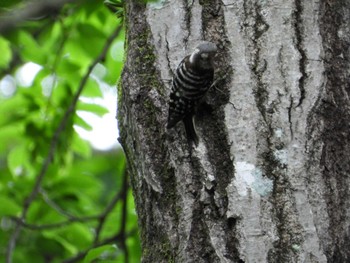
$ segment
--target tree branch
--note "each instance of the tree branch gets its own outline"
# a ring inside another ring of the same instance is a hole
[[[97,247],[108,244],[113,243],[123,242],[122,240],[137,233],[137,229],[135,228],[134,228],[125,235],[121,235],[121,232],[118,232],[118,233],[95,244],[94,244],[89,248],[79,253],[75,256],[71,258],[65,260],[61,263],[72,263],[77,262],[83,259],[90,250]]]
[[[70,218],[68,220],[56,223],[48,224],[37,225],[28,223],[22,221],[21,218],[15,217],[10,217],[11,220],[19,224],[23,227],[32,230],[43,230],[57,228],[66,226],[72,223],[79,222],[84,222],[96,220],[100,217],[100,215],[96,215],[94,216],[90,216],[79,218],[78,217]]]
[[[98,244],[100,234],[103,226],[107,217],[111,211],[112,211],[116,204],[120,199],[123,195],[124,189],[122,189],[121,192],[117,193],[110,203],[106,208],[104,212],[99,216],[99,220],[98,225],[96,228],[95,237],[93,244]],[[124,176],[126,177],[126,172],[124,172]]]
[[[10,217],[10,219],[19,224],[23,227],[32,230],[37,230],[50,229],[54,228],[63,227],[69,224],[77,222],[84,222],[96,220],[99,220],[99,224],[97,228],[96,233],[100,232],[107,216],[112,211],[116,204],[124,195],[124,188],[115,195],[104,210],[99,214],[91,216],[81,217],[76,217],[67,213],[61,208],[51,200],[49,200],[48,196],[44,197],[45,201],[55,210],[59,213],[68,218],[66,221],[50,224],[37,225],[24,222],[22,218],[16,217]],[[93,244],[98,244],[98,238],[97,239]],[[95,235],[98,236],[98,234]]]
[[[13,10],[0,16],[0,34],[2,34],[10,31],[24,22],[29,20],[38,19],[49,16],[53,14],[57,14],[65,4],[70,2],[74,2],[74,0],[52,0],[48,1],[44,0],[38,1],[31,1],[22,8]]]

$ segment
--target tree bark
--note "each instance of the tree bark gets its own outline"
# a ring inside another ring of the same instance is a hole
[[[350,262],[350,100],[350,2],[346,0],[333,1],[269,0],[159,1],[155,3],[143,4],[136,0],[126,1],[127,56],[121,82],[118,109],[121,141],[127,157],[139,220],[144,262]],[[182,58],[190,53],[202,39],[217,43],[219,51],[215,62],[217,85],[208,92],[205,105],[200,108],[195,120],[201,144],[191,150],[187,143],[183,125],[179,123],[173,130],[165,130],[172,73]]]

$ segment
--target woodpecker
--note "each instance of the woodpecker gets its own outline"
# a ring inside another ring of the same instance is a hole
[[[214,57],[217,51],[217,48],[215,44],[210,42],[203,42],[195,48],[194,52],[183,59],[178,66],[174,75],[172,82],[172,88],[170,96],[167,128],[169,129],[175,126],[178,122],[182,120],[184,124],[188,141],[194,142],[197,147],[199,140],[194,126],[193,119],[195,113],[196,107],[201,99],[212,85],[214,77],[214,67],[213,63]]]

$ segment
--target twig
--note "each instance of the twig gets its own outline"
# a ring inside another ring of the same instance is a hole
[[[110,237],[105,239],[98,243],[93,245],[89,248],[79,253],[73,257],[65,260],[61,263],[72,263],[77,262],[82,260],[91,249],[104,245],[114,243],[119,243],[121,239],[123,239],[129,237],[133,235],[137,232],[137,229],[135,228],[130,231],[123,237],[122,237],[120,232]]]
[[[113,209],[118,201],[120,200],[122,193],[123,192],[118,192],[106,208],[104,212],[100,215],[98,219],[99,219],[98,225],[96,228],[95,234],[95,238],[93,244],[97,244],[98,243],[100,234],[103,226],[107,217]]]
[[[227,95],[227,93],[218,88],[218,85],[217,85],[220,81],[224,81],[231,73],[229,72],[225,74],[224,75],[224,76],[219,77],[214,81],[210,87],[214,88],[216,90],[225,95]],[[237,109],[234,104],[230,101],[227,102],[232,105],[234,109]]]
[[[117,202],[121,199],[122,192],[118,192],[107,206],[104,211],[97,215],[82,217],[76,217],[71,215],[64,211],[50,200],[49,203],[46,196],[46,202],[50,204],[50,206],[54,209],[59,213],[67,217],[68,219],[64,221],[50,224],[37,225],[24,222],[22,218],[12,216],[10,219],[19,224],[23,227],[32,230],[39,230],[56,228],[65,226],[72,223],[79,222],[84,222],[96,220],[99,220],[99,224],[98,228],[102,228],[104,222],[106,218],[115,206]],[[98,240],[93,243],[97,244]],[[100,231],[96,231],[97,233]]]
[[[119,25],[109,38],[108,38],[102,51],[98,57],[92,62],[83,78],[80,83],[77,91],[74,96],[70,105],[66,111],[53,136],[50,145],[48,155],[44,161],[43,165],[36,179],[34,187],[29,196],[25,199],[22,212],[20,219],[24,223],[29,208],[31,204],[34,200],[38,194],[40,189],[41,184],[46,174],[48,168],[50,164],[53,159],[59,139],[60,135],[64,130],[71,116],[75,112],[75,108],[79,98],[84,88],[93,69],[99,62],[104,60],[108,50],[113,41],[119,34],[122,29],[122,25]],[[6,252],[6,263],[12,263],[12,255],[16,245],[16,241],[23,225],[17,222],[15,229],[9,240]]]
[[[57,228],[66,226],[72,223],[79,222],[86,222],[96,220],[100,217],[100,215],[96,215],[94,216],[90,216],[79,218],[78,217],[70,218],[68,220],[56,223],[48,224],[37,225],[28,223],[22,221],[21,218],[15,217],[10,217],[10,219],[19,224],[23,227],[32,230],[43,230]]]
[[[68,218],[67,220],[60,222],[49,224],[36,225],[24,222],[22,218],[17,217],[13,216],[9,218],[23,227],[32,230],[37,230],[50,229],[54,228],[63,227],[69,224],[77,222],[84,222],[96,220],[99,220],[99,226],[96,228],[102,228],[104,222],[106,218],[114,208],[117,203],[122,197],[124,201],[124,187],[128,187],[123,184],[123,188],[121,192],[116,193],[116,194],[112,199],[105,209],[99,214],[91,216],[81,217],[76,217],[68,213],[61,208],[51,200],[49,198],[46,193],[44,195],[42,190],[40,188],[40,192],[44,197],[45,202],[47,203],[55,210],[59,213]],[[98,244],[98,238],[94,243],[94,244]],[[95,232],[98,233],[101,229]]]
[[[57,204],[49,198],[48,194],[40,187],[39,192],[43,198],[43,199],[46,203],[48,205],[54,210],[60,214],[66,217],[70,220],[74,220],[77,218],[75,217],[63,209]]]
[[[0,34],[2,34],[10,31],[24,22],[28,20],[39,19],[49,16],[51,14],[55,14],[60,11],[65,4],[70,2],[74,2],[74,0],[49,0],[51,1],[44,0],[39,1],[31,1],[24,6],[23,8],[12,11],[0,16]]]

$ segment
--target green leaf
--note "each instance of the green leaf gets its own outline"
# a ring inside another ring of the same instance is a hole
[[[45,238],[51,239],[57,242],[61,245],[72,255],[76,254],[78,252],[78,248],[73,244],[69,242],[63,237],[59,235],[56,231],[44,231],[43,234]]]
[[[5,126],[0,128],[0,154],[4,153],[9,147],[14,145],[22,140],[23,133],[24,129],[23,123],[19,123],[15,124],[7,125]]]
[[[8,65],[11,60],[12,56],[12,52],[11,50],[9,41],[1,37],[0,38],[0,48],[1,52],[0,61],[0,68],[4,68],[8,67]]]
[[[33,202],[29,208],[28,210],[26,222],[39,225],[46,224],[51,224],[57,222],[61,222],[65,220],[65,217],[57,212],[56,210],[49,208],[49,206],[42,200],[38,200],[34,202]]]
[[[80,46],[89,56],[94,58],[98,56],[102,50],[103,44],[104,44],[104,40],[106,37],[101,30],[100,30],[96,27],[90,24],[79,24],[77,28],[78,34],[79,34]]]
[[[40,65],[45,65],[46,59],[46,54],[44,54],[43,50],[36,41],[33,37],[32,35],[25,31],[19,31],[18,34],[18,42],[17,44],[21,51],[21,53],[20,53],[24,60],[34,62]]]
[[[116,254],[117,251],[118,253],[118,248],[114,245],[104,245],[99,247],[89,250],[89,251],[85,257],[83,262],[86,263],[96,262],[94,260],[100,259],[100,260],[105,258],[109,256],[108,255],[112,254]],[[104,260],[103,262],[105,262]]]
[[[80,64],[83,70],[87,68],[87,64],[88,66],[91,61],[91,57],[90,54],[88,54],[82,49],[78,39],[68,39],[64,47],[64,54],[75,63]]]
[[[92,130],[92,126],[89,124],[83,119],[77,115],[75,115],[74,118],[74,124],[79,126],[83,128],[88,131],[91,131]]]
[[[18,204],[8,197],[4,196],[0,196],[0,216],[14,216],[18,215],[21,211],[21,207]]]
[[[92,14],[96,14],[96,11],[98,11],[99,7],[100,9],[102,5],[101,4],[99,1],[86,1],[86,5],[85,3],[83,9],[85,13],[87,18],[90,20]]]
[[[79,65],[67,59],[63,59],[59,64],[57,68],[57,73],[62,77],[66,77],[70,75],[76,75],[80,76],[80,69],[81,69]]]
[[[13,98],[2,101],[1,100],[0,107],[0,126],[6,125],[7,126],[11,124],[16,123],[20,120],[22,120],[28,112],[27,110],[29,102],[25,97],[17,95]]]
[[[74,152],[85,158],[89,158],[91,156],[91,152],[92,153],[90,144],[85,140],[78,136],[77,133],[75,133],[72,142],[71,147]]]
[[[28,153],[28,149],[22,144],[23,145],[19,145],[13,149],[11,151],[8,156],[8,166],[13,176],[18,176],[23,174],[24,170],[29,158]]]
[[[93,113],[99,116],[102,116],[109,112],[105,107],[95,103],[87,103],[80,101],[79,102],[77,106],[77,110],[86,111]]]
[[[59,243],[71,254],[76,254],[80,250],[90,245],[88,244],[93,240],[92,234],[89,230],[88,226],[81,223],[74,223],[58,229],[53,230],[49,230],[43,231],[44,237],[49,238],[55,240]]]
[[[97,82],[94,80],[90,78],[89,78],[86,84],[82,93],[82,96],[87,97],[97,98],[98,97],[102,97],[102,93],[100,88]]]

